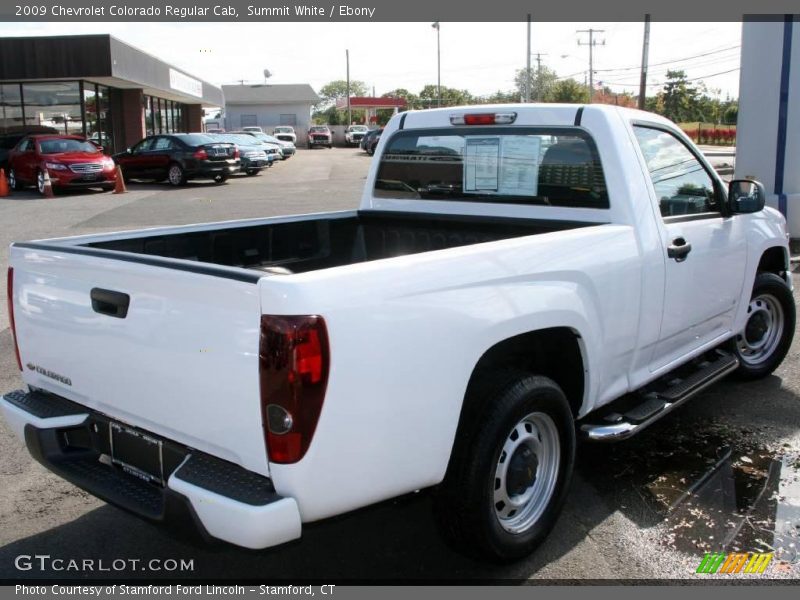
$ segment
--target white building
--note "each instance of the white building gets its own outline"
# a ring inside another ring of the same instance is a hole
[[[308,84],[267,84],[247,85],[222,85],[225,102],[225,129],[229,131],[248,126],[260,126],[266,133],[270,133],[275,126],[290,125],[294,127],[298,137],[297,144],[306,144],[308,128],[311,122],[312,107],[319,102],[320,98]]]
[[[791,237],[800,239],[800,170],[797,165],[800,158],[800,24],[790,15],[783,19],[745,21],[743,25],[739,109],[737,137],[736,178],[753,177],[763,182],[766,189],[768,205],[780,209],[786,216]]]

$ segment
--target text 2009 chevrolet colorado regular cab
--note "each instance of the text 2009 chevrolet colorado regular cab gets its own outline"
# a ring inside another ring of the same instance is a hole
[[[560,510],[571,473],[577,436],[609,441],[629,437],[727,373],[755,379],[773,371],[787,353],[795,325],[784,218],[765,204],[761,185],[741,180],[726,187],[686,136],[670,122],[651,114],[605,106],[505,105],[414,111],[394,116],[386,128],[368,177],[360,210],[157,229],[12,244],[8,277],[11,318],[25,390],[8,393],[1,399],[6,419],[41,463],[66,479],[116,505],[155,521],[190,521],[202,534],[254,549],[298,539],[304,524],[430,486],[443,532],[459,549],[494,560],[512,560],[528,553],[546,536]]]

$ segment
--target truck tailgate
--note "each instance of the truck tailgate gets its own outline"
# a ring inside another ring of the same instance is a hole
[[[260,307],[256,284],[236,279],[64,251],[56,246],[51,250],[12,247],[9,262],[14,271],[14,314],[25,383],[50,391],[122,421],[267,475],[268,467],[259,400],[258,356]],[[128,296],[127,314],[111,314]]]

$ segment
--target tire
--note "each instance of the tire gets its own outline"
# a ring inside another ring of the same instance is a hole
[[[170,163],[168,170],[168,175],[167,180],[171,186],[177,187],[185,185],[187,180],[185,172],[183,168],[177,163]]]
[[[551,379],[515,370],[489,372],[471,386],[446,475],[434,494],[434,509],[443,537],[458,551],[475,557],[501,563],[510,562],[527,556],[542,542],[553,527],[563,505],[574,462],[576,444],[574,418],[565,394]]]
[[[796,309],[792,292],[781,277],[772,273],[759,273],[756,278],[748,309],[748,319],[744,330],[731,341],[731,350],[741,363],[735,372],[736,377],[749,380],[762,378],[770,374],[781,364],[791,345],[795,328]]]
[[[216,184],[221,184],[226,182],[228,178],[228,176],[223,174],[221,174],[214,177],[213,180]]]
[[[44,196],[44,185],[45,187],[44,178],[44,171],[38,170],[36,174],[36,185],[37,191],[40,195]]]
[[[14,169],[10,168],[8,172],[8,180],[9,188],[13,191],[19,191],[23,189],[23,184],[17,178]]]
[[[309,143],[308,145],[308,149],[311,150],[312,148],[312,144]]]
[[[114,191],[115,187],[116,186],[112,185],[104,185],[106,186],[102,186],[102,190],[106,192]]]
[[[250,169],[252,170],[247,170],[246,173],[247,176],[253,176],[258,175],[260,171],[257,169]]]

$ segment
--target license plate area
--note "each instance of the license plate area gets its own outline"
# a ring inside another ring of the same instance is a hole
[[[164,478],[163,441],[135,429],[112,421],[109,425],[109,439],[111,463],[128,474],[150,483],[164,487]]]

